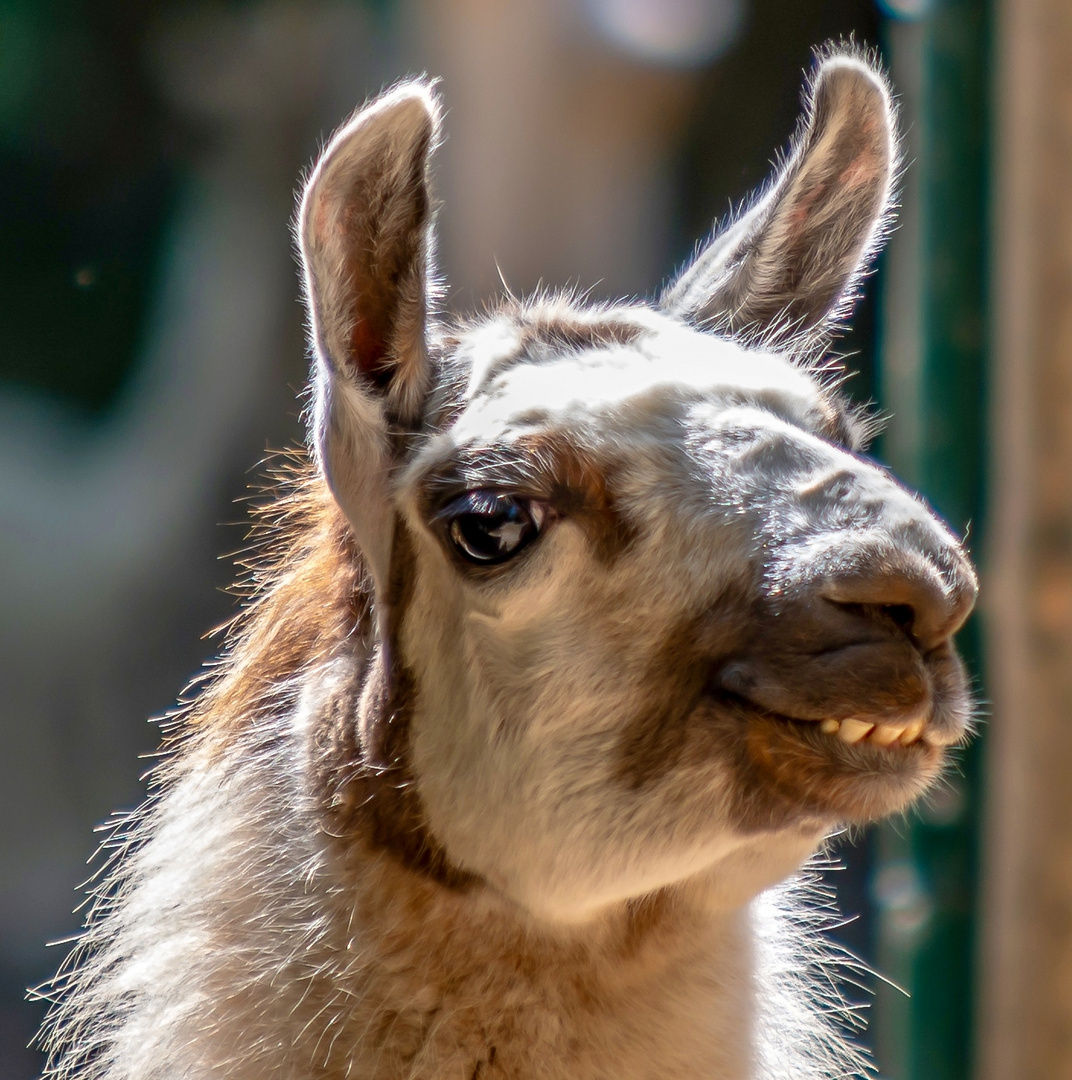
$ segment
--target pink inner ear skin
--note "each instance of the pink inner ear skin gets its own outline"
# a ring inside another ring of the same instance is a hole
[[[797,205],[790,217],[792,225],[800,225],[808,220],[812,207],[826,192],[828,185],[821,181],[800,197]]]
[[[873,153],[868,152],[861,155],[848,165],[838,177],[838,183],[843,186],[855,188],[871,182],[878,173],[879,169]]]

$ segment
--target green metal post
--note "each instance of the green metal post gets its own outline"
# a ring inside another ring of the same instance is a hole
[[[916,83],[907,91],[913,171],[905,195],[914,198],[901,251],[890,253],[897,270],[887,286],[881,353],[883,406],[895,414],[884,450],[897,470],[920,489],[949,523],[978,552],[984,509],[988,155],[989,11],[986,0],[939,0],[910,28],[891,26],[890,41],[894,79],[900,66]],[[919,812],[880,831],[874,884],[880,967],[910,993],[908,1000],[889,988],[881,988],[876,1002],[875,1039],[882,1075],[890,1080],[968,1080],[972,1073],[975,932],[983,741],[977,737],[942,790]],[[960,648],[974,674],[979,674],[980,630],[977,617],[960,635]]]

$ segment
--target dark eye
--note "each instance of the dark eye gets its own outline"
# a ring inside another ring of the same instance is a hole
[[[474,490],[465,493],[445,507],[437,517],[446,522],[450,541],[459,553],[470,562],[485,564],[503,562],[516,554],[540,533],[546,513],[545,508],[536,502],[485,490]]]

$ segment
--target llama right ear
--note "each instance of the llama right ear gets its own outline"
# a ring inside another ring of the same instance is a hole
[[[325,475],[355,531],[375,580],[386,581],[393,517],[388,490],[388,478],[399,431],[419,423],[431,377],[426,331],[432,238],[428,168],[439,130],[439,104],[426,81],[402,84],[364,108],[331,139],[306,184],[299,213],[298,234],[315,357],[312,437]]]
[[[892,191],[898,160],[895,110],[883,74],[854,51],[834,51],[823,57],[808,88],[804,117],[782,169],[754,206],[721,234],[713,238],[663,295],[660,304],[672,312],[717,331],[747,333],[775,346],[823,332],[842,317],[854,297],[854,287],[880,245],[891,216]]]

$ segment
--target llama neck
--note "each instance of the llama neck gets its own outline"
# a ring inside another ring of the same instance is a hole
[[[538,920],[480,880],[450,865],[425,825],[419,805],[406,800],[414,789],[396,769],[368,770],[355,716],[375,701],[380,674],[376,658],[368,665],[350,658],[327,665],[310,684],[298,712],[297,737],[305,743],[314,800],[327,826],[323,868],[339,934],[326,970],[343,1009],[318,1011],[312,1030],[324,1028],[315,1045],[330,1044],[340,1056],[326,1071],[371,1078],[507,1077],[513,1080],[586,1080],[611,1076],[624,1080],[650,1076],[655,1062],[661,1075],[728,1080],[754,1078],[752,916],[746,904],[714,906],[711,882],[678,885],[638,901],[620,903],[583,925],[560,926]]]
[[[312,994],[314,1049],[329,1046],[338,1060],[322,1061],[328,1077],[356,1075],[372,1078],[502,1077],[517,1080],[585,1080],[611,1076],[624,1080],[651,1076],[654,1062],[662,1075],[743,1080],[751,1078],[753,1010],[752,926],[748,907],[713,907],[711,883],[673,886],[640,901],[620,903],[583,925],[559,926],[537,920],[479,879],[445,863],[423,822],[419,806],[406,803],[407,786],[389,768],[370,781],[355,719],[355,701],[365,706],[377,693],[378,668],[348,657],[325,666],[309,684],[298,708],[294,735],[302,745],[323,843],[320,858],[334,933],[321,971],[340,1010]]]
[[[356,1043],[362,1069],[372,1076],[465,1076],[584,1080],[608,1076],[631,1080],[653,1074],[743,1080],[751,1076],[752,947],[749,911],[711,912],[685,889],[669,890],[640,902],[622,905],[582,927],[561,928],[540,924],[480,885],[455,891],[425,880],[382,858],[361,861],[355,906],[345,914],[347,925],[361,924],[360,965],[348,961],[348,973],[355,977],[354,999],[362,999],[362,1030],[383,1035]]]
[[[110,1044],[92,1080],[149,1080],[160,1076],[270,1080],[316,1075],[323,1080],[465,1080],[647,1080],[655,1074],[690,1080],[756,1080],[753,1009],[751,911],[713,911],[681,887],[617,908],[583,927],[559,928],[538,924],[480,883],[457,889],[415,872],[382,851],[327,834],[293,770],[296,746],[270,725],[229,754],[206,742],[180,762],[174,784],[154,812],[152,837],[125,869],[128,909],[100,921],[90,932],[95,956],[79,976],[81,988],[57,1022]]]

